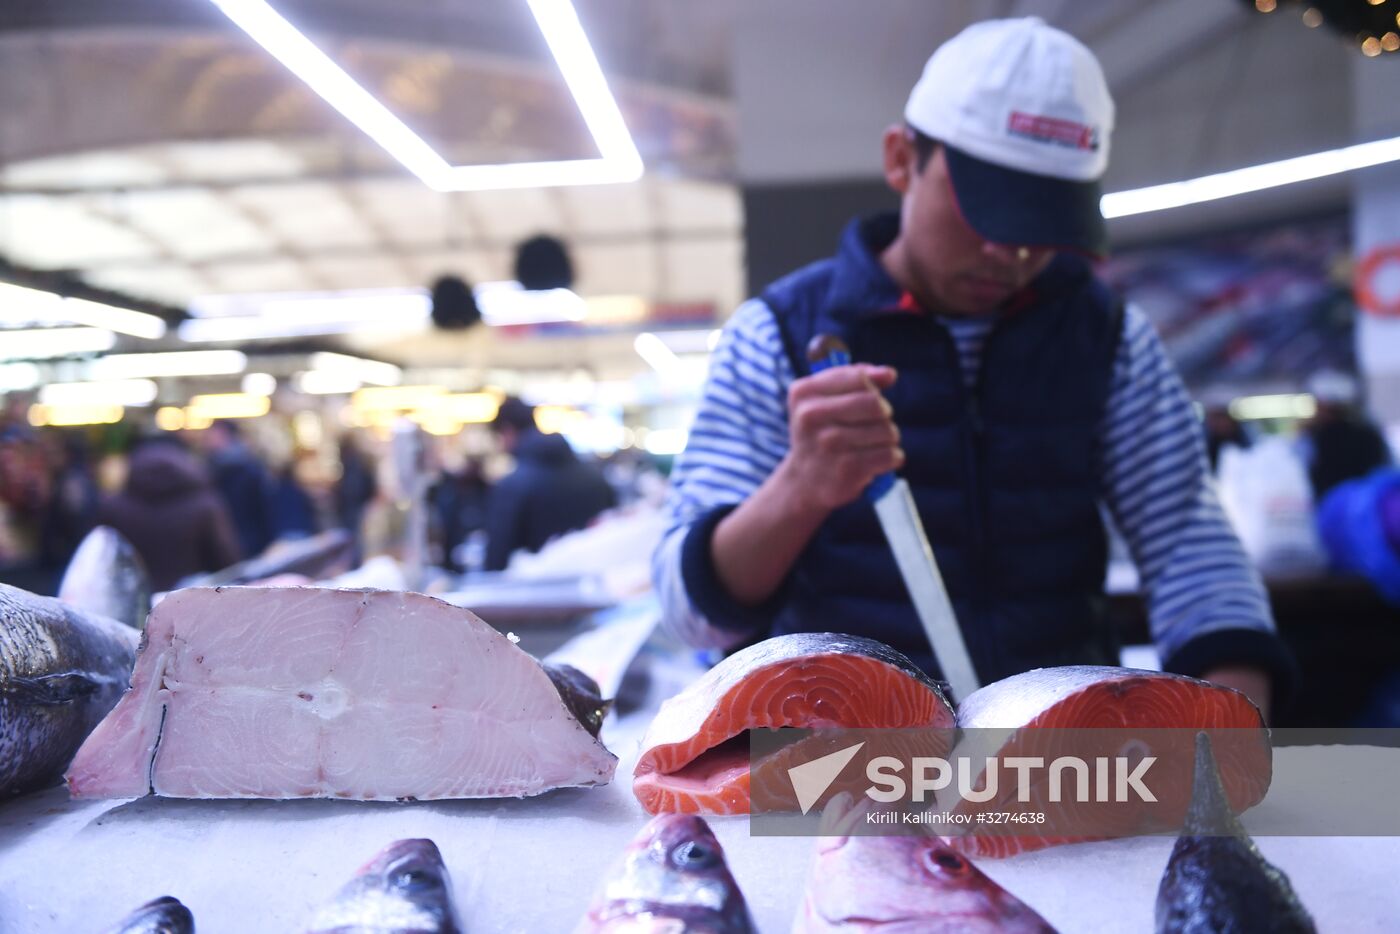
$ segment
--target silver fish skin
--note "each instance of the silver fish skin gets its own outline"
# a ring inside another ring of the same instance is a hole
[[[0,584],[0,800],[55,784],[81,744],[127,689],[140,634],[116,621],[80,611],[63,602]]]
[[[793,925],[793,934],[825,934],[879,930],[883,934],[1055,934],[1055,929],[1033,910],[934,835],[913,831],[876,835],[857,834],[872,806],[868,798],[858,801],[848,792],[841,792],[827,805],[804,900]]]
[[[1221,780],[1207,732],[1197,733],[1192,797],[1181,834],[1175,843],[1159,887],[1155,908],[1155,921],[1157,934],[1316,934],[1316,924],[1295,893],[1286,874],[1266,861],[1232,810]]]
[[[127,916],[115,926],[108,929],[104,934],[195,934],[195,923],[191,911],[173,896],[163,896],[144,904]]]
[[[85,536],[68,564],[58,590],[58,598],[84,611],[116,620],[138,629],[143,628],[151,607],[151,585],[145,565],[136,550],[124,536],[110,527],[98,526]]]
[[[575,934],[754,934],[755,928],[743,896],[725,862],[723,851],[703,817],[666,813],[653,818],[629,845],[620,868],[610,877]]]
[[[404,839],[390,844],[361,869],[316,915],[306,934],[460,934],[463,930],[452,896],[452,883],[437,846],[428,839]]]

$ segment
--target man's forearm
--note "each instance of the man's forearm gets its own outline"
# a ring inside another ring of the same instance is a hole
[[[716,526],[711,543],[711,555],[716,575],[734,600],[755,607],[775,594],[810,540],[826,517],[826,510],[807,501],[789,476],[788,465],[785,460],[766,481]]]

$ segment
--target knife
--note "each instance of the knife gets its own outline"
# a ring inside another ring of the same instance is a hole
[[[906,481],[891,472],[876,477],[862,494],[872,504],[937,661],[951,689],[954,702],[959,702],[979,688],[980,684],[909,487]],[[808,344],[807,353],[813,373],[852,363],[849,349],[840,339],[829,335],[818,335]]]

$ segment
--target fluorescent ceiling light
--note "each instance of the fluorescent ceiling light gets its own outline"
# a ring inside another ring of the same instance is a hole
[[[570,0],[526,0],[599,151],[600,159],[469,166],[453,166],[268,4],[265,0],[211,0],[239,27],[332,106],[426,184],[440,191],[493,189],[629,182],[640,178],[645,168]]]
[[[74,406],[111,404],[139,407],[151,404],[157,398],[158,386],[154,381],[147,379],[133,379],[96,382],[52,383],[41,387],[38,397],[40,403],[51,406]]]
[[[349,377],[353,377],[359,382],[380,386],[396,386],[402,382],[402,371],[398,366],[386,362],[370,360],[349,355],[331,352],[319,352],[311,354],[309,361],[312,370],[338,374]]]
[[[155,315],[82,299],[69,298],[64,301],[60,314],[69,321],[79,324],[103,328],[144,339],[159,339],[166,333],[167,325],[163,319]]]
[[[1229,406],[1229,413],[1238,420],[1275,419],[1305,419],[1313,417],[1316,411],[1315,398],[1309,394],[1282,394],[1243,397],[1233,400]]]
[[[186,409],[187,424],[192,420],[198,422],[230,418],[249,418],[262,416],[270,412],[270,399],[265,396],[258,396],[242,393],[199,394],[192,398]]]
[[[681,365],[679,357],[655,333],[645,332],[638,335],[634,341],[634,347],[637,352],[654,370],[664,375],[674,374]]]
[[[181,323],[178,330],[180,338],[188,342],[225,342],[333,334],[390,331],[401,332],[419,330],[427,326],[431,311],[431,299],[423,289],[368,289],[329,293],[323,292],[263,293],[240,295],[212,295],[196,298],[188,310],[194,317]]]
[[[86,353],[102,352],[112,348],[116,340],[115,334],[109,330],[81,327],[71,328],[54,327],[0,331],[0,360],[46,359]]]
[[[472,292],[484,322],[492,326],[506,326],[584,320],[587,308],[582,298],[569,289],[527,290],[514,281],[480,283]]]
[[[49,426],[62,427],[95,424],[113,424],[121,421],[125,413],[124,408],[118,404],[96,404],[53,406],[42,404],[30,405],[28,413],[28,421],[35,427]]]
[[[253,395],[271,396],[275,393],[277,386],[277,379],[270,374],[261,372],[248,373],[242,378],[240,387],[243,393]]]
[[[304,393],[324,395],[354,393],[362,387],[362,381],[352,374],[338,371],[312,370],[297,374],[294,381],[298,390]]]
[[[1120,217],[1184,206],[1332,175],[1400,160],[1400,136],[1166,184],[1106,194],[1101,200],[1101,210],[1105,218]]]
[[[31,363],[0,364],[0,392],[33,389],[40,385],[41,375],[38,367]]]
[[[247,367],[247,358],[242,352],[231,350],[212,350],[110,355],[94,360],[87,367],[88,375],[94,380],[189,376],[233,375],[243,373]]]
[[[0,323],[15,325],[42,324],[74,324],[104,329],[146,339],[158,339],[166,333],[166,322],[155,315],[83,299],[65,298],[51,292],[0,282]]]
[[[717,343],[720,331],[715,329],[685,329],[681,330],[665,330],[654,332],[657,338],[676,354],[706,353],[712,350]]]

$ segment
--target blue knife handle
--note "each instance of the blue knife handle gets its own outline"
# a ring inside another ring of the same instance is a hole
[[[811,372],[815,374],[834,367],[850,365],[852,361],[849,349],[841,339],[830,335],[818,335],[812,339],[807,348],[807,354]],[[888,492],[894,484],[895,476],[894,472],[888,472],[875,477],[863,492],[864,498],[872,504]]]

